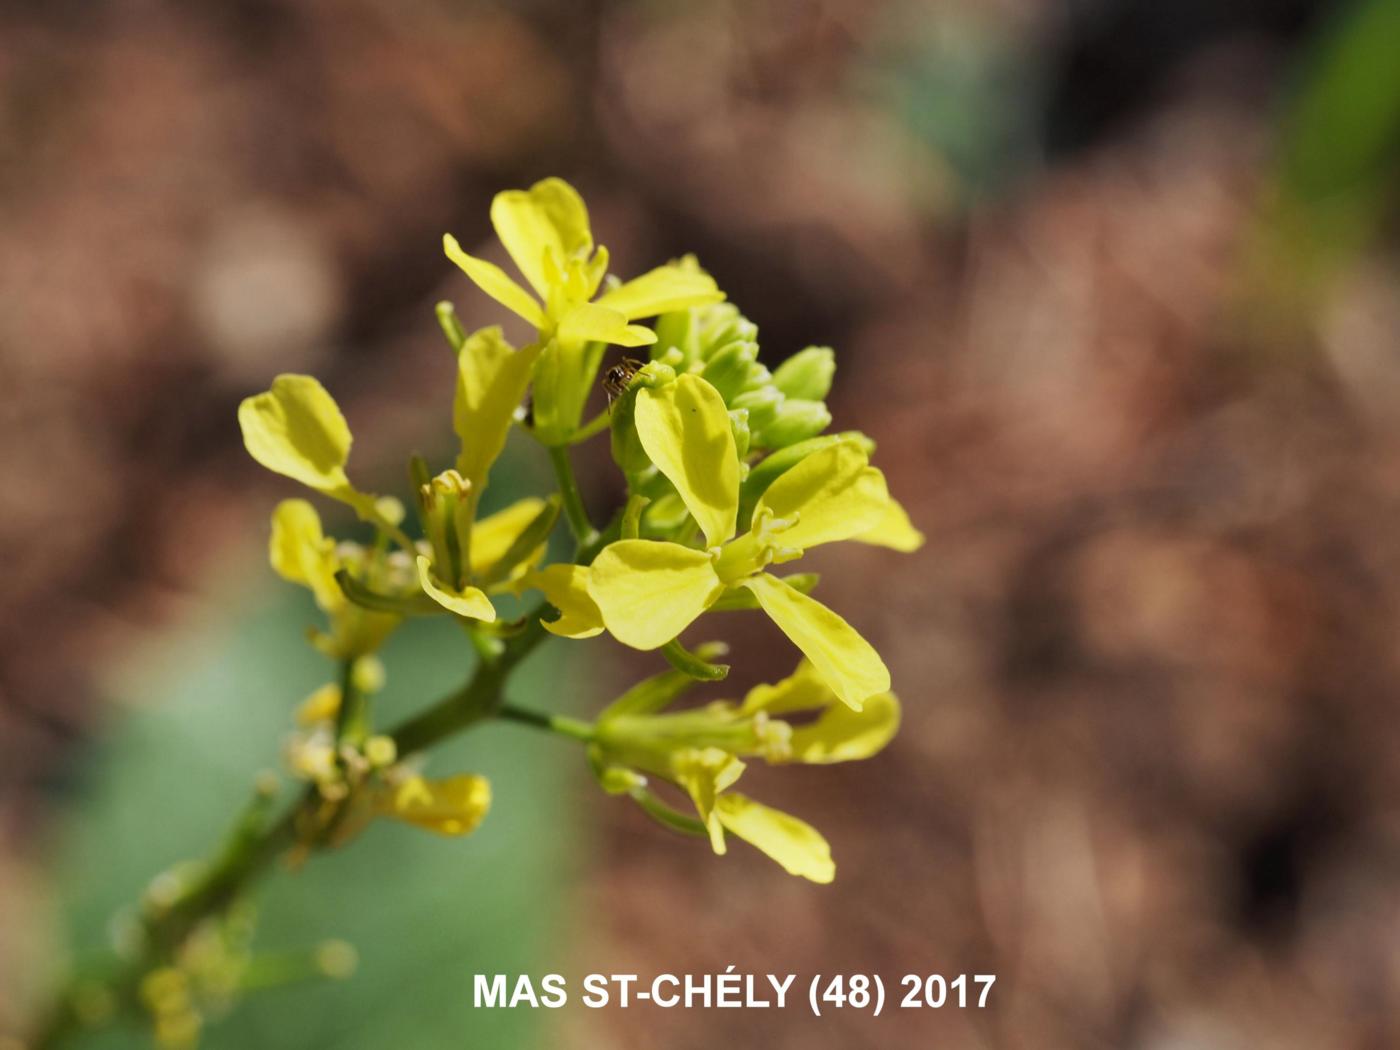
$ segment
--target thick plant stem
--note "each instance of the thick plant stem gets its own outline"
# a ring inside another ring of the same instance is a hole
[[[341,701],[337,713],[336,737],[339,742],[356,746],[362,745],[368,733],[370,697],[357,687],[355,679],[355,658],[343,660],[341,671]]]
[[[520,633],[506,642],[500,654],[493,659],[483,659],[472,679],[465,686],[391,730],[389,734],[395,742],[400,755],[424,750],[437,742],[495,714],[500,705],[502,687],[511,672],[547,635],[538,619],[533,617],[530,622]]]
[[[573,470],[568,446],[550,446],[548,450],[555,473],[565,513],[577,544],[581,548],[588,547],[596,541],[598,533],[589,519]]]

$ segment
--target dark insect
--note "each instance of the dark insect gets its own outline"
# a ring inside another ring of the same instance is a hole
[[[615,400],[623,395],[640,369],[644,366],[644,362],[631,358],[623,358],[622,360],[608,368],[603,377],[602,386],[607,395],[609,411]]]

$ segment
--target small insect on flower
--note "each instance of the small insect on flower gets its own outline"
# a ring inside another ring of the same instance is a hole
[[[607,395],[609,411],[615,400],[623,396],[644,363],[634,358],[624,358],[605,372],[602,382],[603,388]]]

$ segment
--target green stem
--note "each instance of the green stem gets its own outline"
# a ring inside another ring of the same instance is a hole
[[[101,979],[125,1006],[135,1005],[142,976],[172,957],[199,925],[223,912],[270,868],[276,858],[299,843],[314,850],[324,843],[301,840],[302,814],[313,815],[322,807],[322,799],[313,785],[275,821],[255,827],[247,814],[241,816],[218,854],[170,906],[147,915],[142,924],[144,950],[133,960],[110,959]],[[536,647],[546,634],[537,619],[520,634],[509,640],[497,660],[481,663],[467,684],[391,732],[401,754],[422,750],[492,714],[500,705],[500,691],[511,670]],[[83,1030],[76,1007],[73,984],[63,990],[40,1021],[30,1045],[33,1050],[48,1050],[69,1040]],[[347,701],[355,695],[347,665],[342,679]],[[345,723],[354,726],[355,717],[347,714]]]
[[[521,633],[507,640],[498,657],[481,662],[471,680],[462,688],[414,716],[390,731],[400,756],[424,750],[437,742],[495,714],[501,705],[501,691],[505,681],[515,666],[529,654],[548,634],[536,616]]]
[[[337,742],[359,747],[369,735],[370,721],[370,696],[356,686],[354,678],[355,658],[343,660],[341,670],[341,702],[337,712],[336,736]]]
[[[647,497],[630,492],[623,511],[621,526],[621,535],[623,539],[636,539],[640,536],[641,516],[643,511],[650,501]]]
[[[555,473],[565,513],[578,546],[587,547],[595,541],[598,534],[588,516],[573,470],[568,446],[550,446],[548,450]]]
[[[645,787],[632,791],[631,796],[646,813],[663,826],[683,834],[693,836],[704,836],[709,833],[703,822],[678,812],[658,798]]]
[[[521,707],[508,703],[503,703],[495,713],[501,719],[550,731],[582,742],[591,742],[594,735],[594,726],[590,723],[566,716],[537,711]]]
[[[611,411],[605,409],[574,432],[567,441],[571,445],[580,444],[608,427],[611,421]]]

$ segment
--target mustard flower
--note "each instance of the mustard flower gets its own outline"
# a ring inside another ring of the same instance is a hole
[[[806,822],[731,790],[746,768],[745,759],[757,758],[768,763],[827,764],[869,758],[883,749],[898,729],[900,710],[896,697],[888,691],[869,697],[859,712],[844,705],[809,661],[803,661],[793,675],[775,684],[755,687],[740,702],[720,701],[689,710],[666,710],[691,680],[676,670],[645,681],[602,711],[594,727],[588,757],[600,781],[609,791],[628,794],[651,815],[669,826],[686,829],[688,820],[671,810],[651,791],[646,777],[654,775],[687,793],[716,854],[726,853],[726,834],[737,835],[776,861],[790,873],[822,883],[833,881],[835,870],[827,841]]]
[[[400,624],[402,618],[394,613],[370,611],[348,601],[337,579],[337,574],[371,580],[376,587],[389,593],[404,593],[413,586],[403,554],[378,559],[356,543],[338,543],[324,533],[318,513],[310,503],[301,499],[287,499],[279,503],[273,514],[268,556],[273,569],[286,580],[307,587],[329,622],[329,631],[312,631],[311,642],[326,655],[339,660],[356,661],[376,651],[388,635]]]
[[[345,470],[353,437],[337,404],[314,377],[279,375],[269,390],[244,400],[238,414],[247,450],[261,465],[353,507],[360,516],[396,539],[406,555],[419,592],[442,609],[469,620],[490,623],[497,617],[488,594],[502,593],[543,557],[546,542],[558,513],[558,500],[528,498],[477,522],[478,503],[529,382],[538,346],[517,351],[504,340],[499,328],[488,328],[453,340],[458,359],[452,418],[462,446],[455,467],[420,485],[420,512],[428,538],[425,544],[413,543],[399,528],[403,508],[394,501],[364,493],[351,483]],[[397,554],[383,560],[392,571],[388,580],[352,571],[346,557],[366,566],[370,563],[356,547],[339,548],[322,534],[319,519],[310,504],[300,500],[286,502],[274,518],[273,565],[285,577],[309,586],[334,623],[344,621],[342,634],[363,628],[371,637],[337,640],[326,649],[330,655],[354,656],[369,650],[399,621],[357,608],[362,605],[384,614],[425,611],[410,601],[402,584],[402,557]],[[346,601],[346,586],[356,605]]]
[[[719,393],[701,377],[685,373],[672,382],[636,391],[635,423],[638,439],[658,471],[670,481],[705,539],[701,549],[670,540],[622,539],[607,546],[588,569],[575,567],[564,577],[529,577],[561,613],[575,638],[602,626],[623,643],[645,651],[666,645],[722,598],[743,588],[798,647],[846,704],[858,709],[866,698],[889,690],[890,674],[878,654],[842,617],[766,569],[795,559],[814,546],[865,535],[890,519],[892,501],[883,478],[858,442],[838,440],[809,455],[772,482],[757,501],[743,534],[737,535],[741,466],[728,412]]]
[[[634,321],[724,298],[711,277],[695,269],[663,264],[634,279],[602,290],[610,256],[603,246],[595,248],[586,206],[575,189],[559,178],[547,178],[524,190],[511,190],[496,194],[491,207],[491,220],[497,235],[534,295],[494,264],[466,253],[452,235],[444,236],[444,252],[480,289],[535,328],[542,357],[534,378],[533,426],[538,437],[550,446],[565,443],[577,428],[585,400],[595,378],[604,344],[635,347],[653,344],[657,335]]]

